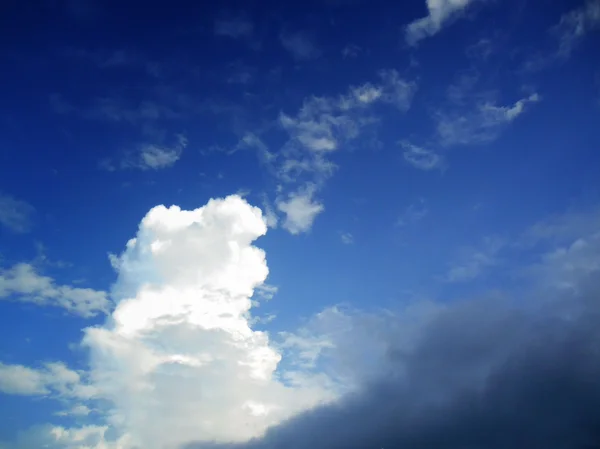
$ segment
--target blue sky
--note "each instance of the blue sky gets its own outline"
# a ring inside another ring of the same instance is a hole
[[[472,300],[532,311],[547,301],[586,296],[600,257],[600,65],[596,56],[600,43],[600,5],[599,1],[414,0],[402,2],[341,0],[222,2],[121,3],[96,0],[46,0],[35,3],[10,2],[0,7],[2,58],[0,128],[0,448],[171,449],[195,441],[242,442],[298,414],[341,399],[388,372],[390,335],[425,335],[430,316]]]

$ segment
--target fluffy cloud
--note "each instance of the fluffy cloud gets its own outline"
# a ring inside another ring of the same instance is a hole
[[[72,407],[69,409],[61,411],[56,413],[57,416],[88,416],[92,411],[88,406],[80,404]]]
[[[18,395],[34,395],[45,394],[49,392],[46,388],[43,376],[37,371],[21,365],[6,365],[0,362],[0,391],[4,393]]]
[[[53,279],[47,276],[40,275],[32,264],[20,263],[8,269],[0,270],[0,299],[12,299],[20,301],[33,303],[42,306],[51,306],[64,308],[69,312],[87,318],[92,317],[100,313],[108,313],[110,305],[106,292],[85,288],[79,288],[66,285],[57,285]]]
[[[534,248],[541,250],[543,255],[537,263],[527,269],[527,273],[531,274],[543,286],[562,291],[579,292],[581,286],[579,280],[581,276],[593,276],[600,271],[600,215],[600,211],[596,210],[592,213],[580,213],[571,212],[537,224],[529,229],[522,237],[520,244],[529,249]]]
[[[250,312],[253,293],[263,287],[268,273],[264,252],[251,245],[253,241],[266,233],[267,227],[260,210],[249,205],[240,197],[233,196],[220,200],[212,200],[203,208],[187,211],[175,207],[156,206],[142,220],[136,237],[129,241],[125,250],[115,262],[119,277],[112,291],[117,306],[105,326],[86,329],[83,343],[91,355],[90,381],[108,408],[105,412],[110,427],[131,439],[132,443],[148,449],[174,448],[186,442],[199,439],[210,441],[239,441],[261,435],[267,427],[333,396],[328,384],[320,379],[294,372],[280,373],[277,368],[282,355],[270,344],[267,333],[252,329]]]
[[[0,192],[0,225],[2,225],[14,232],[20,233],[27,232],[31,226],[31,216],[34,212],[34,208],[26,202],[15,198],[13,196]]]
[[[444,25],[446,25],[454,19],[461,15],[475,0],[426,0],[428,15],[409,24],[406,28],[406,40],[409,45],[415,45],[424,38],[432,36],[440,31]]]
[[[282,212],[285,216],[282,226],[292,234],[296,235],[310,230],[317,215],[324,211],[324,205],[313,198],[315,191],[314,185],[310,185],[300,191],[289,194],[286,199],[279,199],[276,203],[278,210]]]
[[[95,391],[94,388],[84,383],[79,373],[70,369],[60,362],[45,363],[43,368],[35,369],[20,365],[10,365],[0,362],[0,392],[8,394],[29,396],[46,395],[52,395],[64,399],[72,398],[83,399],[89,399],[94,396]]]
[[[88,425],[77,427],[67,428],[60,426],[43,425],[35,427],[19,433],[15,441],[8,443],[0,442],[0,449],[30,449],[34,448],[57,449],[139,449],[133,447],[130,440],[126,436],[115,440],[107,441],[106,434],[110,432],[109,426]]]

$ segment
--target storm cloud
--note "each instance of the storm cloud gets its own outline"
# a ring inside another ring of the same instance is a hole
[[[240,444],[224,445],[199,442],[188,445],[186,449],[224,448],[231,449],[346,449],[379,448],[444,449],[497,448],[560,449],[600,447],[600,282],[590,276],[579,281],[578,293],[569,293],[528,301],[482,299],[457,302],[431,310],[428,319],[422,319],[409,343],[396,325],[401,317],[388,317],[386,326],[389,330],[385,363],[378,367],[379,376],[366,382],[359,390],[332,404],[313,409],[268,430],[264,437]]]

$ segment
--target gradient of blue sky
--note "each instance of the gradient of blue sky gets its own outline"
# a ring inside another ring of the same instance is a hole
[[[598,271],[600,216],[600,62],[600,4],[597,0],[540,2],[472,0],[228,2],[213,6],[206,2],[119,2],[92,0],[48,0],[34,3],[9,1],[0,6],[0,43],[2,51],[0,118],[0,419],[0,441],[21,441],[24,448],[38,425],[51,423],[64,429],[105,424],[111,407],[101,396],[72,393],[90,369],[88,348],[81,348],[82,329],[107,325],[118,298],[116,259],[149,211],[157,205],[176,205],[185,211],[200,208],[211,199],[237,194],[263,211],[269,231],[254,244],[265,250],[269,271],[267,297],[251,313],[284,355],[279,369],[290,367],[311,339],[310,317],[337,304],[364,311],[401,309],[408,303],[428,301],[446,305],[461,298],[529,293],[533,296],[574,289],[576,270]],[[351,386],[322,387],[314,401],[336,396]],[[59,448],[85,447],[71,434],[52,441]],[[81,378],[57,383],[61,369],[80,370]],[[80,416],[60,413],[72,406],[98,408]],[[126,442],[102,446],[94,433],[92,448],[134,448]],[[325,361],[306,370],[328,372]],[[243,215],[246,206],[231,199]],[[294,412],[314,404],[294,405]]]

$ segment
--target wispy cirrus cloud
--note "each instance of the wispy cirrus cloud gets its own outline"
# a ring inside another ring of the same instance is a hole
[[[436,34],[443,28],[462,15],[468,7],[478,0],[426,0],[426,4],[428,12],[427,16],[416,20],[407,25],[405,31],[405,36],[406,40],[409,45],[415,45],[420,41]]]
[[[13,196],[0,191],[0,225],[1,225],[16,233],[24,233],[30,231],[32,224],[32,216],[35,211],[34,207],[25,201],[18,199]]]
[[[464,248],[461,252],[459,259],[448,271],[445,276],[445,281],[454,283],[470,281],[484,274],[486,270],[499,263],[499,253],[506,247],[507,243],[505,240],[497,237],[486,237],[478,247]]]
[[[369,114],[370,108],[378,104],[387,104],[392,105],[404,112],[408,110],[417,87],[415,82],[402,79],[396,70],[381,70],[379,74],[380,81],[376,83],[368,82],[362,85],[349,87],[348,92],[337,97],[310,97],[306,99],[295,117],[282,113],[280,117],[280,123],[292,138],[290,142],[313,153],[325,153],[337,150],[342,145],[360,137],[361,129],[378,121]]]
[[[321,50],[319,48],[314,35],[306,31],[296,31],[294,32],[284,31],[279,35],[280,42],[284,49],[289,52],[296,61],[304,61],[317,58],[322,54]]]
[[[82,61],[86,61],[100,69],[118,69],[129,68],[138,69],[143,73],[154,78],[159,78],[163,71],[163,67],[158,62],[150,60],[142,54],[131,48],[103,49],[97,49],[93,50],[75,47],[69,47],[61,51],[65,56]]]
[[[315,217],[324,210],[323,204],[315,200],[318,191],[326,180],[334,173],[336,166],[331,158],[332,154],[344,147],[357,144],[366,130],[373,129],[379,121],[373,114],[373,108],[383,105],[391,106],[402,112],[407,112],[417,88],[416,82],[403,79],[396,70],[381,70],[377,82],[369,82],[356,86],[350,86],[347,92],[338,96],[322,97],[313,96],[305,99],[302,106],[294,116],[281,112],[278,120],[282,129],[287,133],[289,138],[283,147],[274,163],[276,176],[287,186],[298,187],[282,196],[278,195],[279,210],[287,216],[292,217],[286,229],[291,230],[295,233],[309,230]],[[291,225],[297,218],[301,218],[298,226]],[[291,204],[299,207],[290,207]],[[293,216],[287,213],[294,212]]]
[[[50,105],[57,114],[73,114],[86,119],[111,123],[123,123],[142,128],[149,123],[155,124],[160,120],[170,120],[182,118],[185,114],[183,108],[168,102],[163,102],[158,99],[150,99],[139,101],[132,101],[123,96],[102,96],[94,99],[86,105],[75,105],[59,94],[52,94],[50,98]]]
[[[526,111],[529,106],[540,101],[542,99],[536,92],[509,105],[498,105],[495,101],[489,100],[477,102],[474,107],[469,107],[450,112],[438,111],[435,116],[437,133],[440,143],[444,146],[463,145],[489,142],[495,139],[504,128]]]
[[[355,44],[347,44],[342,50],[342,55],[344,59],[356,58],[363,50],[361,47]]]
[[[214,33],[218,36],[223,36],[235,39],[248,38],[252,36],[254,32],[254,25],[249,18],[242,16],[236,16],[238,17],[220,18],[214,21]]]
[[[425,199],[421,198],[416,202],[411,204],[401,213],[396,222],[396,226],[403,227],[416,223],[422,220],[429,212]]]
[[[344,232],[340,233],[340,239],[342,243],[346,245],[350,245],[354,244],[354,237],[352,233],[348,232]]]
[[[583,38],[588,33],[600,27],[600,0],[586,0],[580,7],[576,8],[561,16],[559,23],[553,27],[552,32],[558,36],[559,44],[558,55],[561,57],[568,57],[576,46]]]
[[[187,146],[188,142],[186,137],[182,135],[177,135],[177,143],[171,146],[164,145],[150,144],[140,145],[137,151],[131,152],[132,151],[125,152],[123,158],[115,164],[112,159],[108,158],[100,161],[99,168],[109,171],[114,171],[118,169],[136,169],[144,171],[153,170],[159,170],[171,167],[180,159],[183,151]]]
[[[590,33],[600,28],[600,0],[584,0],[581,5],[563,14],[560,18],[558,22],[549,29],[549,34],[554,38],[556,47],[549,51],[544,52],[540,50],[536,53],[528,55],[523,63],[522,68],[525,72],[538,71],[569,59],[573,52]]]
[[[444,162],[444,158],[440,155],[433,151],[410,143],[406,141],[402,141],[400,144],[403,150],[403,156],[405,161],[414,167],[421,170],[428,171],[436,169],[443,169],[445,165]]]

